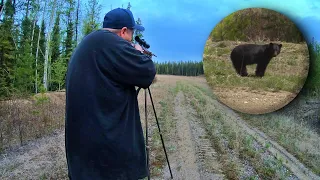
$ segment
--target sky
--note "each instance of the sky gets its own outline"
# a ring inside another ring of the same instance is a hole
[[[282,0],[280,5],[280,0],[219,0],[215,1],[209,0],[130,0],[131,10],[135,19],[140,18],[145,29],[143,33],[144,38],[150,46],[149,50],[158,56],[152,59],[158,62],[171,61],[201,61],[206,41],[210,33],[214,28],[223,18],[236,11],[247,8],[267,8],[283,14],[295,23],[300,29],[308,41],[314,37],[315,40],[320,42],[320,12],[320,0]],[[112,9],[119,7],[127,7],[129,0],[107,0],[109,1],[100,0],[100,4],[102,5],[101,22],[105,14]]]

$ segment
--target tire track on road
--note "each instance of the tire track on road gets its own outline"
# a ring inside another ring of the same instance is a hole
[[[237,124],[238,127],[243,129],[244,130],[250,135],[255,138],[255,140],[264,145],[264,144],[268,143],[271,145],[268,149],[269,152],[273,154],[277,159],[282,159],[283,161],[283,165],[287,167],[292,173],[300,179],[305,180],[311,179],[314,180],[320,180],[320,177],[315,174],[310,170],[303,165],[300,161],[291,154],[284,148],[261,131],[255,128],[251,128],[237,113],[223,104],[216,100],[213,100],[218,111],[223,112],[224,112],[224,116],[230,121],[232,121]]]
[[[176,121],[176,136],[171,138],[176,140],[177,150],[173,153],[169,155],[171,168],[172,169],[173,179],[190,180],[215,180],[224,179],[224,175],[222,173],[219,161],[216,158],[218,153],[214,150],[206,132],[197,118],[192,114],[195,114],[195,110],[191,107],[185,99],[185,96],[182,91],[178,92],[174,101],[174,116],[175,114],[174,121]],[[163,179],[170,179],[170,175],[167,164],[163,169],[164,171]]]

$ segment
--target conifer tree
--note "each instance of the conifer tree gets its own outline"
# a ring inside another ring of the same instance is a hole
[[[0,25],[0,35],[1,33],[0,40],[0,98],[2,98],[10,95],[12,91],[13,83],[12,85],[13,77],[14,64],[15,56],[16,52],[15,51],[14,39],[12,35],[13,34],[14,16],[15,13],[12,0],[7,0],[4,5],[6,7],[4,11],[3,12],[4,16],[3,17],[3,21]]]
[[[83,24],[83,36],[85,36],[94,31],[95,30],[99,29],[101,27],[100,23],[101,24],[98,17],[100,16],[101,8],[101,6],[97,0],[89,0],[87,5],[86,6],[86,11],[87,9],[86,15]]]

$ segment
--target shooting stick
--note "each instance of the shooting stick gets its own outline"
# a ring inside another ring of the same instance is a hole
[[[150,176],[149,159],[149,155],[148,138],[148,133],[147,116],[147,89],[145,89],[145,115],[146,133],[146,141],[147,159],[148,176],[148,180],[150,180]],[[156,121],[158,128],[162,143],[162,144],[165,154],[168,165],[170,171],[171,179],[173,179],[172,173],[168,158],[166,150],[163,139],[162,135],[158,121],[154,105],[150,89],[148,86],[148,90],[149,94],[153,109],[155,115]],[[137,90],[137,96],[141,88],[139,87]]]

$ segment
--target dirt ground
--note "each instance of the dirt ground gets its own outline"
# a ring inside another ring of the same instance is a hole
[[[196,110],[191,106],[192,101],[180,90],[175,97],[167,101],[172,104],[173,120],[176,123],[170,134],[170,136],[165,143],[168,151],[168,155],[174,179],[193,180],[225,179],[224,169],[218,159],[220,155],[211,141],[203,123],[197,114]],[[0,154],[0,179],[67,179],[67,171],[64,147],[64,129],[58,130],[53,134],[30,142],[26,145]],[[261,143],[269,142],[273,145],[267,156],[281,155],[285,162],[296,162],[289,165],[288,168],[295,171],[290,179],[300,179],[296,177],[307,177],[304,173],[308,171],[303,165],[286,151],[261,132],[252,129],[243,121],[232,110],[215,100],[211,100],[216,102],[217,107],[221,112],[225,112],[229,118],[228,119],[248,133],[260,137]],[[232,106],[237,106],[241,107],[241,103],[249,105],[251,111],[256,111],[260,107],[267,106],[271,107],[280,102],[280,100],[292,95],[280,92],[263,94],[264,93],[257,93],[252,100],[244,98],[253,94],[245,90],[233,94],[225,90],[221,89],[215,93],[226,100],[237,97]],[[164,75],[158,75],[156,83],[152,85],[151,89],[157,111],[160,107],[159,102],[168,96],[168,87],[175,87],[177,82],[181,80],[187,82],[195,83],[204,88],[210,89],[206,82],[205,77],[187,77]],[[159,177],[151,177],[151,179],[170,179],[170,174],[166,161]],[[256,175],[252,165],[246,165],[245,174],[248,174],[243,179]],[[140,93],[138,98],[140,107],[144,105],[144,94]],[[64,92],[53,93],[53,98],[64,95]],[[64,102],[57,99],[57,102],[63,106]],[[154,127],[152,127],[150,133],[158,129]],[[149,156],[153,157],[155,152],[151,151]],[[140,112],[141,116],[143,121],[144,112]],[[142,122],[143,127],[145,122]],[[160,110],[156,113],[162,112]]]
[[[242,88],[236,87],[234,88],[214,88],[213,90],[219,101],[231,108],[237,111],[245,113],[254,114],[260,114],[269,113],[280,109],[292,101],[297,95],[297,94],[292,93],[284,91],[271,92],[258,90],[251,90],[248,88]]]

